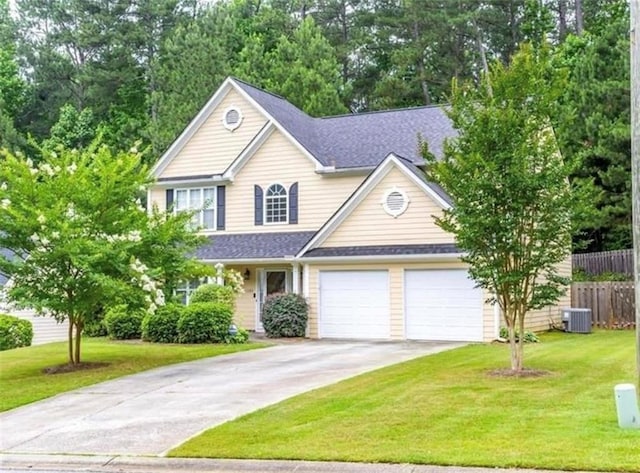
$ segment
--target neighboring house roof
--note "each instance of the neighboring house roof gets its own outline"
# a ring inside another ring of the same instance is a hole
[[[343,168],[376,167],[390,152],[403,156],[415,164],[423,164],[418,144],[419,136],[428,143],[430,151],[438,158],[442,157],[445,138],[456,137],[456,132],[442,107],[434,106],[412,108],[318,118],[312,118],[281,97],[234,78],[234,82],[282,126],[323,165]]]
[[[303,258],[316,257],[333,257],[356,256],[381,256],[414,255],[459,254],[461,253],[455,244],[410,244],[408,245],[386,245],[335,247],[323,247],[311,249],[304,254]]]
[[[208,241],[196,251],[196,255],[199,259],[220,261],[225,260],[241,260],[281,258],[296,255],[300,250],[314,235],[316,231],[302,231],[300,232],[277,232],[242,234],[220,235],[210,236]]]

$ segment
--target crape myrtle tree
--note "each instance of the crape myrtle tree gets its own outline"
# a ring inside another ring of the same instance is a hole
[[[524,43],[514,56],[509,67],[496,61],[478,85],[453,83],[451,103],[448,113],[459,135],[446,144],[444,160],[438,161],[425,149],[428,177],[443,187],[452,198],[453,206],[436,222],[440,227],[454,234],[472,279],[494,296],[489,302],[498,304],[508,331],[511,350],[511,370],[519,372],[523,370],[523,347],[525,320],[528,312],[556,302],[570,281],[559,273],[558,265],[570,255],[574,221],[583,208],[585,190],[573,187],[568,180],[578,163],[565,160],[559,153],[552,125],[558,98],[562,95],[565,75],[550,64],[550,50],[544,45],[535,48]]]
[[[115,154],[98,139],[82,151],[60,147],[53,151],[42,148],[38,166],[25,156],[0,149],[0,246],[9,250],[13,257],[0,257],[0,272],[13,278],[8,291],[8,299],[18,305],[31,307],[38,312],[69,323],[68,351],[70,364],[79,364],[81,360],[81,334],[86,323],[101,316],[109,306],[125,303],[132,309],[143,308],[152,311],[170,295],[178,280],[200,276],[206,273],[206,268],[189,256],[202,240],[188,225],[189,214],[174,215],[154,210],[149,214],[139,200],[151,182],[141,154],[135,150]]]

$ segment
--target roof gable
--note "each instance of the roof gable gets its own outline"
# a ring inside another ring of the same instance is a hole
[[[411,182],[440,208],[445,209],[450,208],[451,202],[442,189],[427,180],[417,168],[410,162],[393,154],[389,154],[342,206],[325,224],[297,255],[301,256],[311,249],[321,246],[348,218],[382,181],[391,171],[395,169]]]
[[[309,159],[314,163],[317,172],[329,172],[353,169],[374,169],[391,152],[419,166],[423,161],[419,149],[420,139],[427,142],[432,153],[437,157],[442,156],[445,139],[457,136],[451,122],[442,107],[422,107],[319,118],[311,117],[281,97],[253,86],[238,79],[230,77],[226,79],[196,116],[162,156],[152,169],[152,175],[159,177],[174,159],[188,144],[211,115],[220,105],[230,91],[234,90],[263,116],[267,126],[269,122],[285,136]],[[242,154],[239,149],[232,158],[242,164],[259,147],[248,144]],[[227,170],[227,176],[236,169],[238,163],[234,162]],[[258,134],[259,128],[254,133]]]

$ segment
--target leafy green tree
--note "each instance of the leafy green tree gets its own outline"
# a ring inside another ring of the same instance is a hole
[[[296,29],[290,37],[282,35],[273,50],[268,52],[258,36],[253,36],[241,54],[244,61],[238,68],[238,75],[248,81],[285,97],[292,103],[312,116],[339,114],[347,111],[341,100],[340,94],[342,85],[339,65],[336,60],[334,50],[324,37],[310,15]],[[262,67],[254,67],[254,62],[258,62]]]
[[[191,277],[207,270],[188,256],[202,240],[187,226],[190,216],[161,213],[156,208],[150,215],[141,205],[137,197],[150,183],[146,168],[141,163],[141,155],[134,151],[114,154],[99,142],[95,143],[81,151],[60,147],[53,151],[42,149],[42,158],[37,166],[20,154],[15,155],[5,150],[0,153],[0,246],[10,250],[16,258],[0,257],[0,272],[13,278],[8,297],[20,305],[32,307],[37,311],[69,322],[68,352],[70,364],[78,364],[81,360],[81,337],[83,328],[110,307],[126,303],[131,309],[144,308],[152,311],[166,300],[163,288],[170,291],[178,279]]]
[[[68,149],[78,148],[81,149],[87,147],[96,137],[96,128],[95,121],[92,110],[89,107],[78,112],[72,104],[67,104],[62,107],[58,121],[52,126],[49,138],[44,142],[44,146],[51,150],[53,150],[61,146]]]
[[[460,135],[448,143],[443,161],[428,156],[428,176],[445,189],[453,200],[453,205],[436,224],[455,235],[457,245],[464,253],[463,261],[469,264],[470,277],[482,288],[493,294],[493,302],[498,304],[508,331],[511,350],[511,370],[523,370],[523,345],[525,321],[528,311],[550,305],[558,299],[569,280],[558,273],[558,265],[571,254],[571,237],[575,219],[583,208],[583,194],[570,186],[567,180],[576,167],[576,161],[563,159],[558,150],[550,119],[555,113],[557,101],[563,92],[565,80],[562,74],[551,65],[548,48],[534,49],[525,43],[513,58],[509,67],[496,61],[478,86],[454,83],[449,115]]]
[[[557,129],[559,141],[564,155],[579,157],[583,164],[574,175],[574,179],[594,179],[602,197],[598,202],[599,219],[580,236],[578,243],[592,251],[632,248],[632,239],[630,103],[630,76],[628,27],[629,19],[627,7],[619,2],[606,12],[601,12],[600,16],[608,19],[601,24],[592,24],[597,33],[586,32],[580,37],[569,37],[559,52],[556,60],[570,69],[570,78],[562,98],[563,116]]]
[[[156,89],[151,96],[152,108],[156,111],[149,124],[149,132],[155,156],[160,155],[194,116],[230,72],[227,52],[222,48],[217,39],[217,20],[209,14],[193,22],[178,26],[174,32],[164,43],[161,56],[154,66]]]

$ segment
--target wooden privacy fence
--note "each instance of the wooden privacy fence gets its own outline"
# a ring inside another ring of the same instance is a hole
[[[617,273],[624,274],[630,277],[633,277],[633,249],[618,250],[593,253],[575,254],[572,255],[572,262],[574,270],[581,267],[587,274],[593,275],[597,275],[605,273]]]
[[[589,308],[592,312],[592,322],[594,327],[609,328],[635,328],[635,295],[634,282],[624,282],[588,282],[572,283],[571,290],[571,304],[573,308]]]

